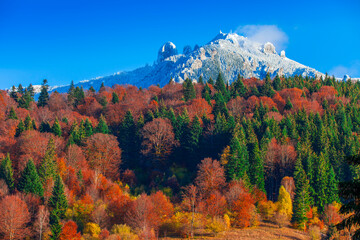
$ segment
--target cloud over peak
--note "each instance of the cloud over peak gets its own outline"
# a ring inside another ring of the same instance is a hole
[[[273,43],[278,51],[281,50],[285,49],[288,42],[288,38],[287,34],[280,29],[275,25],[245,25],[243,26],[239,26],[236,30],[235,32],[244,36],[253,41],[258,42],[263,44],[267,42],[269,42]]]

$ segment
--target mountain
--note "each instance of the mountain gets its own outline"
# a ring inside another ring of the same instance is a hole
[[[92,86],[98,90],[102,82],[107,86],[111,86],[115,84],[129,84],[141,87],[147,87],[158,84],[162,86],[168,83],[172,77],[176,82],[181,82],[188,78],[196,80],[201,76],[206,80],[210,78],[216,79],[219,72],[231,83],[239,74],[245,78],[254,77],[263,79],[268,71],[274,78],[276,74],[288,76],[299,75],[314,77],[322,76],[323,74],[311,68],[294,61],[286,57],[284,50],[278,55],[273,44],[269,43],[262,44],[251,41],[245,37],[232,33],[224,33],[220,32],[213,40],[201,47],[187,47],[183,54],[179,54],[174,44],[170,42],[165,43],[159,50],[157,61],[153,65],[149,65],[130,71],[119,72],[109,76],[99,77],[92,79],[79,82],[76,86],[83,86],[85,90]],[[69,86],[52,87],[52,89],[61,92],[66,92]]]

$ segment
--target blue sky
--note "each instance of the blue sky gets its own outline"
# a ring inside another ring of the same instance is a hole
[[[6,88],[21,83],[26,86],[30,83],[39,84],[46,77],[51,85],[68,84],[72,79],[76,82],[94,77],[107,75],[123,70],[130,70],[148,63],[152,64],[156,59],[158,50],[163,43],[170,41],[175,43],[180,52],[185,45],[206,44],[221,30],[225,32],[240,32],[262,39],[266,36],[275,42],[277,46],[286,49],[286,56],[320,71],[342,76],[346,72],[355,77],[360,77],[360,0],[326,1],[226,1],[159,1],[63,0],[59,1],[55,0],[0,0],[0,88]]]

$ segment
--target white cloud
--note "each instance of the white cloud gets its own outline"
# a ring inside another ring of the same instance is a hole
[[[270,42],[274,44],[278,52],[279,52],[279,50],[285,49],[288,42],[288,38],[287,34],[280,29],[275,25],[247,25],[243,26],[240,26],[236,29],[236,33],[243,35],[253,41],[258,42],[263,44],[267,42]]]
[[[353,78],[360,77],[360,61],[356,61],[354,62],[348,66],[340,65],[336,66],[329,71],[329,75],[341,78],[345,75],[348,75]]]

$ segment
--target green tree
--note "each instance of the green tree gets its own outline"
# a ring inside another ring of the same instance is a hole
[[[196,92],[194,86],[192,82],[188,77],[184,82],[183,85],[183,92],[184,98],[186,102],[196,98]]]
[[[273,81],[273,86],[274,90],[279,91],[281,90],[281,83],[282,85],[281,80],[280,78],[277,74],[275,78]]]
[[[38,105],[39,107],[43,107],[47,105],[49,100],[49,96],[48,89],[49,87],[47,83],[49,82],[45,79],[44,78],[42,85],[41,90],[38,101]]]
[[[17,186],[18,190],[27,193],[32,193],[42,197],[44,193],[42,185],[38,174],[36,168],[32,159],[30,159],[27,163],[25,168],[21,175],[19,182]]]
[[[17,120],[18,118],[15,111],[13,107],[12,106],[7,117],[7,119],[12,119]]]
[[[1,161],[0,168],[0,179],[4,179],[5,183],[7,184],[8,188],[11,192],[13,191],[15,187],[14,184],[13,171],[12,164],[9,153],[8,153],[6,157]]]
[[[293,207],[293,211],[292,222],[300,229],[305,230],[308,219],[306,215],[309,210],[310,210],[310,206],[311,198],[309,192],[309,181],[303,168],[301,161],[298,159],[295,166],[294,178],[295,182],[295,195]]]
[[[104,116],[102,115],[101,114],[99,121],[99,122],[95,130],[96,133],[100,133],[107,134],[109,133],[109,129]]]
[[[257,187],[261,190],[265,192],[264,168],[263,160],[261,155],[261,151],[260,151],[257,137],[253,129],[250,129],[247,145],[249,153],[250,169],[250,179],[252,184],[257,185]]]
[[[272,86],[271,81],[270,75],[268,72],[264,81],[264,85],[261,88],[261,93],[263,96],[267,96],[271,98],[275,93],[275,92]]]
[[[52,132],[52,134],[53,132],[55,136],[61,137],[62,133],[61,127],[57,118],[56,118],[51,130]]]
[[[289,98],[288,98],[285,105],[284,110],[290,110],[294,107],[293,106]]]
[[[19,137],[21,133],[25,131],[25,126],[23,121],[21,119],[16,129],[15,137]]]
[[[93,135],[93,127],[91,122],[87,117],[84,124],[84,125],[86,137],[91,137],[89,136]]]
[[[112,95],[112,103],[114,104],[119,103],[119,97],[117,93],[115,92],[113,92]]]
[[[49,221],[51,233],[51,240],[58,240],[60,239],[60,235],[62,231],[62,225],[60,221],[58,209],[56,208],[50,212]]]
[[[56,209],[59,217],[61,219],[63,219],[65,216],[66,211],[68,207],[68,203],[64,190],[64,186],[61,178],[59,174],[58,173],[55,177],[54,188],[53,186],[52,194],[49,200],[48,204],[50,208],[54,210]]]
[[[55,148],[55,143],[53,138],[50,138],[49,142],[48,143],[44,158],[42,160],[38,173],[41,181],[43,185],[46,184],[47,180],[54,177],[57,170],[56,168],[55,159],[56,155]]]
[[[246,142],[245,135],[243,128],[241,127],[238,131],[234,133],[231,141],[230,142],[230,158],[228,163],[226,167],[229,179],[237,180],[242,179],[245,173],[245,172],[249,172],[249,154],[247,148]]]

